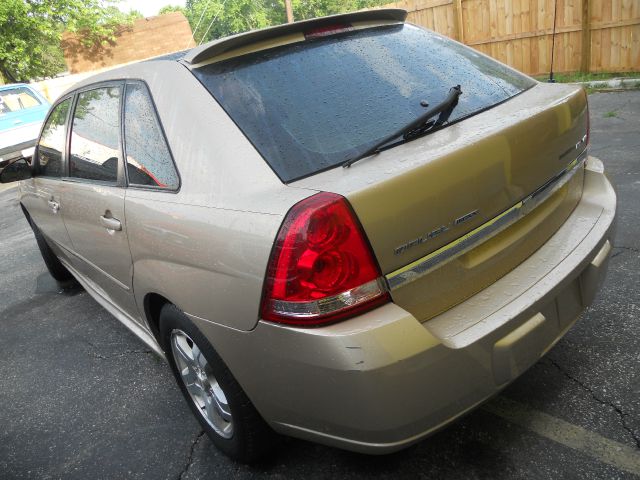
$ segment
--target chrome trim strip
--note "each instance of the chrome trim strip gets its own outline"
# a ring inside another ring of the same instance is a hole
[[[588,155],[586,149],[562,171],[528,196],[507,210],[470,232],[427,255],[385,276],[390,290],[394,290],[425,275],[467,252],[493,237],[510,226],[540,205],[554,193],[567,184],[578,170],[584,163]]]

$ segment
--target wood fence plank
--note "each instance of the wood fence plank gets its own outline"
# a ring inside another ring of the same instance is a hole
[[[491,38],[492,33],[491,30],[491,21],[490,0],[483,0],[481,7],[481,12],[483,21],[482,28],[482,34],[483,32],[482,38]]]
[[[472,47],[529,74],[546,74],[550,69],[554,10],[557,1],[554,71],[640,71],[640,0],[404,0],[388,5],[409,10],[408,20],[463,42]]]
[[[582,30],[581,41],[581,54],[580,71],[587,73],[590,71],[591,49],[590,3],[591,0],[582,0],[581,25]]]
[[[609,31],[610,41],[610,49],[609,53],[610,63],[610,69],[613,71],[617,71],[621,68],[620,55],[620,38],[621,28],[614,28]]]
[[[518,32],[523,32],[530,28],[531,28],[530,5],[530,0],[521,0],[521,21]]]
[[[630,69],[636,71],[640,70],[640,26],[634,26],[630,28],[630,36],[632,40],[631,45],[631,62]]]
[[[629,26],[636,25],[640,25],[640,18],[634,18],[630,19],[617,21],[605,22],[601,22],[591,23],[591,30],[612,28]]]
[[[610,32],[602,32],[601,45],[601,56],[602,66],[603,72],[611,68],[611,37]]]
[[[489,40],[485,40],[473,42],[467,42],[467,45],[473,46],[486,43],[490,43],[503,42],[518,39],[535,37],[546,36],[546,35],[551,36],[553,32],[552,27],[547,29],[538,31],[507,35],[500,37],[496,37]],[[581,29],[578,27],[571,26],[569,27],[556,28],[556,33],[564,33],[579,32]]]
[[[462,17],[462,0],[454,0],[453,5],[455,28],[456,35],[454,38],[461,42],[464,42],[464,23]]]

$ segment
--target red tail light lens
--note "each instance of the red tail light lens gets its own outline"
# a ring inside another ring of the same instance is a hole
[[[589,148],[590,140],[590,114],[588,102],[587,100],[587,113],[586,111],[587,117],[586,135],[585,146]]]
[[[288,213],[279,231],[267,271],[261,311],[263,319],[283,323],[306,326],[315,326],[335,322],[371,309],[389,300],[384,281],[362,228],[347,201],[340,195],[323,192],[299,202]]]
[[[590,137],[590,115],[588,97],[586,90],[583,90],[584,96],[585,96],[586,114],[586,124],[585,143],[585,147],[589,147]]]

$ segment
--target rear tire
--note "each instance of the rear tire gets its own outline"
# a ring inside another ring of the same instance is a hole
[[[228,368],[207,339],[187,317],[175,305],[167,304],[161,309],[159,323],[160,341],[182,394],[204,430],[216,447],[232,459],[244,463],[254,463],[264,458],[274,447],[278,437],[262,418]]]
[[[52,277],[57,281],[61,283],[66,283],[72,281],[74,278],[67,268],[62,264],[48,244],[42,233],[28,216],[27,219],[34,233],[35,238],[45,264]]]

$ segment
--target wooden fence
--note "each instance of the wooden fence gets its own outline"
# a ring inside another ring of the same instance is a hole
[[[548,73],[551,61],[553,24],[555,8],[556,26],[554,57],[554,72],[615,72],[640,71],[640,0],[405,0],[385,5],[405,9],[409,12],[407,20],[458,40],[517,69],[532,75]]]

